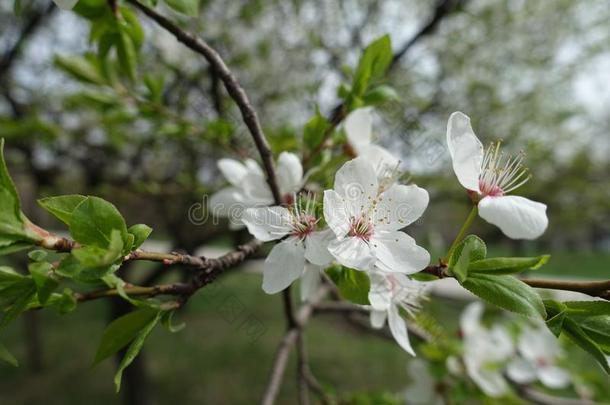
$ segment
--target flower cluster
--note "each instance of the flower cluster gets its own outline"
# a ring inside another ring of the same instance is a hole
[[[252,235],[262,241],[278,241],[265,260],[262,290],[270,294],[281,292],[301,277],[301,298],[306,299],[320,281],[320,272],[333,262],[346,268],[365,272],[370,280],[369,300],[372,327],[382,327],[387,319],[394,338],[405,351],[414,355],[402,314],[411,315],[419,306],[425,286],[409,277],[427,267],[430,261],[430,254],[403,230],[422,216],[429,203],[429,192],[415,185],[405,185],[398,182],[400,161],[385,149],[372,143],[372,119],[370,108],[355,110],[347,118],[343,126],[351,152],[357,156],[341,166],[335,175],[333,188],[323,191],[323,210],[317,209],[315,197],[302,191],[305,184],[301,163],[296,155],[286,152],[280,154],[278,162],[278,183],[283,199],[283,206],[271,206],[273,199],[262,169],[252,159],[243,163],[230,159],[220,159],[219,169],[231,185],[215,194],[210,201],[213,214],[229,217],[233,226],[245,226]],[[450,116],[447,132],[448,146],[458,180],[469,192],[484,219],[498,226],[507,236],[515,238],[531,238],[539,236],[547,227],[546,206],[520,197],[506,195],[527,181],[529,177],[522,165],[523,156],[505,158],[497,143],[485,150],[471,128],[469,117],[457,112]],[[497,349],[503,338],[499,332],[491,332],[477,343],[476,354],[487,358],[484,347],[493,347],[495,357],[503,353]],[[475,355],[469,361],[469,370],[477,370]],[[234,215],[235,206],[241,208],[243,215]]]
[[[509,385],[507,379],[519,384],[527,384],[539,381],[548,388],[555,389],[565,388],[570,384],[571,378],[567,371],[557,365],[557,361],[562,357],[562,350],[557,340],[544,325],[524,326],[515,342],[504,325],[496,324],[489,329],[482,325],[481,320],[484,308],[482,303],[475,302],[468,305],[462,314],[460,321],[460,328],[464,343],[463,362],[468,375],[486,395],[497,397],[506,394],[509,390]]]

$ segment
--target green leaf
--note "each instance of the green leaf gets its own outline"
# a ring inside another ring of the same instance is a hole
[[[114,205],[100,198],[89,196],[79,205],[74,209],[70,224],[70,232],[73,238],[78,242],[84,245],[91,245],[103,248],[108,248],[111,242],[111,238],[113,230],[118,230],[123,241],[127,238],[127,230],[125,221]]]
[[[4,248],[25,242],[32,242],[40,238],[28,231],[25,226],[26,220],[25,216],[21,213],[20,203],[16,188],[9,173],[4,157],[4,138],[0,139],[0,248]]]
[[[370,288],[370,281],[365,272],[339,266],[333,266],[325,271],[337,286],[342,297],[357,304],[367,305],[369,304],[368,295]]]
[[[73,311],[77,306],[78,302],[74,293],[71,289],[65,288],[62,294],[53,293],[49,299],[47,303],[48,306],[52,306],[61,314],[66,314]]]
[[[4,345],[0,341],[0,359],[10,364],[15,367],[18,367],[18,362],[16,358],[12,355]]]
[[[0,246],[0,256],[6,255],[24,250],[32,248],[32,244],[27,242],[14,242],[6,246]]]
[[[468,276],[470,262],[484,259],[486,255],[486,245],[480,238],[474,235],[468,235],[459,243],[453,251],[448,264],[449,270],[461,284]]]
[[[171,333],[176,333],[184,329],[186,325],[183,321],[182,323],[175,325],[173,323],[173,317],[176,311],[172,310],[173,311],[167,311],[162,315],[161,320],[162,325],[166,327]]]
[[[535,290],[514,277],[506,275],[497,276],[477,273],[472,273],[461,285],[465,288],[481,298],[504,309],[530,317],[546,319],[546,313],[544,305],[540,297]]]
[[[381,85],[374,88],[367,92],[363,97],[363,101],[365,105],[370,106],[375,106],[383,104],[390,101],[398,101],[399,97],[397,93],[391,86],[385,85]]]
[[[106,81],[96,65],[90,60],[84,57],[70,56],[56,56],[54,60],[55,65],[79,81],[92,84],[103,85]]]
[[[194,17],[198,16],[199,10],[199,0],[165,0],[165,2],[169,7],[175,11],[189,16]]]
[[[7,297],[14,297],[14,301],[11,302],[0,322],[0,328],[4,328],[19,316],[27,307],[35,296],[37,289],[32,279],[28,278],[23,278],[23,281],[14,284],[7,288],[2,290],[3,301],[7,299]]]
[[[610,315],[610,302],[598,300],[592,301],[575,301],[563,302],[569,313],[571,317],[582,316],[586,317],[602,315]]]
[[[108,247],[102,248],[92,245],[84,246],[77,249],[73,249],[71,253],[83,266],[93,268],[106,267],[112,264],[122,257],[123,243],[119,230],[113,229],[111,235],[111,240]]]
[[[103,334],[94,359],[93,365],[97,364],[119,351],[137,337],[139,333],[147,327],[151,321],[158,317],[159,311],[148,308],[142,308],[127,314],[121,317],[116,319],[108,325]]]
[[[563,328],[563,332],[576,344],[593,356],[595,360],[599,363],[606,372],[606,373],[610,374],[610,369],[607,358],[596,342],[591,339],[573,319],[567,317],[564,321]]]
[[[449,259],[448,264],[449,268],[454,267],[457,262],[460,258],[462,254],[462,251],[466,245],[470,246],[470,251],[468,255],[469,262],[479,261],[486,258],[487,251],[485,242],[476,235],[468,235],[457,245]]]
[[[469,272],[477,272],[489,274],[511,274],[520,272],[528,269],[535,270],[541,267],[549,260],[550,256],[548,255],[542,255],[544,256],[532,257],[502,257],[479,260],[471,263],[469,267]]]
[[[115,375],[114,381],[116,388],[116,392],[120,391],[122,375],[123,371],[131,364],[140,351],[147,337],[158,323],[161,316],[161,312],[157,312],[155,317],[148,322],[139,332],[127,350],[127,351],[121,362]]]
[[[133,234],[134,238],[133,244],[131,249],[134,250],[140,247],[149,236],[152,232],[152,228],[144,224],[138,224],[134,225],[128,229],[128,233]]]
[[[303,142],[309,149],[313,149],[317,147],[322,141],[323,137],[325,133],[329,127],[329,123],[324,116],[320,114],[319,110],[316,110],[316,114],[305,124],[303,131]]]
[[[33,261],[38,262],[42,261],[47,257],[48,253],[47,251],[38,249],[37,250],[33,250],[29,252],[28,253],[28,258]]]
[[[126,31],[121,31],[118,41],[115,44],[118,60],[123,72],[128,76],[130,80],[134,81],[136,80],[137,58],[137,54],[136,47],[130,35]]]
[[[38,299],[39,303],[43,305],[47,302],[51,294],[58,286],[58,282],[51,277],[53,266],[47,262],[36,262],[30,264],[28,268],[36,286]]]
[[[390,36],[386,35],[370,43],[365,49],[360,59],[355,72],[352,88],[352,94],[356,97],[362,96],[370,83],[383,77],[393,58]]]
[[[567,307],[560,302],[552,300],[543,300],[547,314],[546,324],[549,329],[554,335],[558,337],[561,333],[563,326],[564,321],[566,317],[566,311]]]
[[[72,215],[74,211],[81,203],[87,199],[87,197],[82,195],[63,195],[65,196],[49,197],[38,200],[38,204],[43,208],[52,214],[67,225],[69,226],[71,221]]]

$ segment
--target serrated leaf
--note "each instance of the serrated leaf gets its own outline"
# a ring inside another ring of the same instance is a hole
[[[150,322],[158,316],[159,311],[148,308],[142,308],[127,314],[114,320],[108,325],[103,334],[94,359],[93,365],[99,364],[100,362],[116,353],[127,345],[138,336],[138,334],[148,326]]]
[[[36,286],[38,300],[40,304],[44,305],[47,301],[52,293],[58,287],[58,282],[49,275],[52,270],[52,264],[45,262],[36,262],[30,264],[28,268]]]
[[[161,312],[157,312],[155,317],[148,322],[139,332],[128,348],[125,355],[121,361],[115,375],[114,381],[116,389],[116,393],[120,391],[122,376],[123,371],[131,364],[140,351],[146,339],[158,323],[161,316]]]
[[[486,244],[482,239],[475,235],[468,235],[457,245],[453,251],[451,256],[448,261],[448,267],[450,268],[454,267],[457,262],[460,258],[462,254],[462,251],[466,245],[470,245],[470,251],[468,257],[470,262],[478,261],[486,258],[487,252]]]
[[[128,229],[128,233],[132,234],[134,236],[134,240],[131,249],[134,250],[140,247],[148,237],[149,237],[153,230],[152,228],[144,224],[138,224],[134,225]]]
[[[73,238],[78,242],[84,245],[91,245],[103,248],[108,248],[111,242],[111,238],[113,230],[119,230],[122,241],[126,239],[127,233],[127,229],[125,221],[120,213],[114,205],[100,198],[89,196],[80,204],[74,209],[70,223],[70,232]]]
[[[514,277],[506,275],[502,275],[498,276],[475,273],[470,275],[461,285],[468,290],[479,297],[493,304],[510,311],[534,318],[541,318],[546,319],[546,313],[544,305],[540,297],[535,290]]]
[[[4,345],[0,341],[0,359],[10,364],[15,367],[18,367],[18,362],[16,358],[12,355]]]
[[[496,274],[500,275],[517,273],[526,270],[535,270],[540,268],[549,260],[550,256],[548,254],[536,257],[501,257],[485,259],[472,262],[469,267],[468,271],[490,274]]]
[[[198,16],[199,10],[199,0],[165,0],[165,3],[173,10],[178,12],[189,16],[194,17]]]
[[[566,317],[563,324],[563,332],[576,344],[593,356],[593,357],[602,367],[610,375],[610,367],[607,359],[604,353],[597,344],[596,342],[591,339],[573,319]]]
[[[63,196],[49,197],[38,200],[38,204],[57,218],[69,226],[71,221],[72,215],[74,211],[81,203],[87,199],[87,197],[82,195],[65,195]]]
[[[340,266],[334,266],[326,270],[326,271],[338,288],[341,296],[346,299],[352,302],[363,305],[369,305],[368,295],[370,288],[370,281],[365,272],[360,271]]]

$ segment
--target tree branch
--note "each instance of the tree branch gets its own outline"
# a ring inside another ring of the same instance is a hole
[[[281,196],[276,177],[272,154],[256,113],[247,95],[216,50],[209,46],[205,41],[190,33],[186,32],[170,20],[159,14],[154,10],[140,3],[136,0],[126,0],[162,27],[174,35],[178,41],[182,43],[190,49],[204,57],[218,75],[230,96],[235,102],[240,110],[243,120],[252,136],[262,160],[267,176],[267,180],[276,204],[281,205]]]
[[[262,401],[262,405],[272,405],[277,397],[283,378],[291,349],[295,344],[299,334],[304,326],[309,320],[313,312],[315,306],[325,297],[329,290],[328,285],[323,285],[314,295],[311,300],[301,306],[295,317],[295,326],[289,329],[280,343],[276,354],[268,383]]]

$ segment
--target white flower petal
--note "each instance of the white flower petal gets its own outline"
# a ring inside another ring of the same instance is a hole
[[[571,379],[569,373],[565,370],[561,368],[554,366],[546,366],[538,369],[538,378],[543,384],[549,388],[554,389],[559,389],[567,387],[570,383]]]
[[[548,219],[546,213],[546,205],[520,196],[512,196],[490,197],[489,196],[482,199],[478,204],[480,216],[488,222],[499,227],[504,234],[513,239],[534,239],[542,235],[548,226]]]
[[[306,246],[305,256],[308,261],[316,265],[324,266],[333,261],[333,257],[328,250],[328,244],[332,241],[336,239],[335,235],[332,230],[328,229],[311,233],[305,240],[305,248]]]
[[[256,238],[262,241],[268,241],[280,239],[286,235],[291,231],[291,214],[286,208],[277,206],[273,207],[247,208],[242,217],[242,220],[247,227],[249,232]]]
[[[472,130],[469,117],[460,112],[454,112],[449,119],[447,129],[447,141],[448,147],[452,160],[454,171],[460,183],[467,189],[479,192],[479,177],[484,154],[484,150],[483,146]]]
[[[345,163],[337,172],[335,177],[334,190],[345,199],[346,211],[350,216],[358,217],[372,205],[373,199],[377,196],[378,188],[378,181],[373,166],[366,160],[362,158],[357,158]]]
[[[380,229],[394,231],[404,228],[421,217],[428,205],[429,200],[429,196],[426,190],[415,185],[394,185],[379,196],[377,205],[374,211],[374,219],[375,229]]]
[[[233,159],[224,158],[219,160],[217,164],[219,169],[226,180],[234,186],[240,187],[242,181],[247,174],[248,170],[245,165],[238,161]]]
[[[477,364],[476,367],[469,366],[470,362],[466,361],[466,365],[467,373],[470,377],[485,394],[491,397],[498,397],[508,393],[508,384],[500,372],[494,371],[488,371],[483,368],[482,365]]]
[[[382,174],[397,169],[401,161],[393,155],[386,149],[380,146],[371,144],[360,147],[358,152],[358,156],[368,160],[373,166],[378,174]]]
[[[321,268],[318,266],[310,264],[306,264],[304,270],[303,274],[300,281],[300,290],[301,300],[304,302],[308,300],[317,290],[321,282],[320,275]]]
[[[279,156],[278,160],[277,171],[278,184],[282,194],[290,194],[298,192],[302,186],[303,170],[299,157],[293,153],[286,152],[282,152]]]
[[[222,189],[212,195],[210,199],[209,206],[211,213],[213,217],[241,217],[242,212],[245,210],[244,197],[238,189],[234,187],[228,187],[223,189]]]
[[[271,251],[265,261],[262,288],[268,294],[274,294],[283,290],[292,284],[292,283],[301,276],[305,265],[304,250],[303,244],[297,238],[290,238],[277,244]]]
[[[249,173],[260,174],[258,175],[264,176],[264,173],[262,169],[258,163],[253,159],[249,158],[247,158],[244,163],[245,167],[247,168]]]
[[[536,380],[536,370],[531,363],[524,359],[519,357],[520,358],[516,358],[509,363],[506,369],[507,374],[510,379],[515,382],[519,384],[523,384],[530,383]]]
[[[371,143],[372,129],[372,116],[369,108],[362,108],[356,110],[349,114],[345,121],[344,126],[348,141],[360,155],[360,148]]]
[[[333,190],[324,190],[323,205],[324,215],[326,223],[335,234],[337,238],[341,238],[345,236],[349,230],[349,216],[346,210],[346,205],[343,197]]]
[[[523,329],[519,337],[518,344],[519,353],[527,360],[533,363],[542,358],[547,363],[553,363],[557,357],[561,356],[562,352],[561,348],[557,339],[544,325],[539,325],[536,327],[527,327]]]
[[[69,10],[71,9],[77,4],[78,0],[53,0],[57,6],[61,9],[65,10]]]
[[[378,329],[382,328],[384,326],[387,316],[387,311],[383,310],[384,311],[378,310],[372,310],[370,313],[370,322],[372,327]]]
[[[252,202],[252,205],[268,205],[273,204],[274,200],[273,196],[265,177],[264,174],[254,171],[249,171],[243,179],[241,185],[244,194],[247,199]]]
[[[368,244],[358,237],[348,237],[341,240],[335,240],[330,243],[328,249],[329,251],[339,263],[347,267],[359,270],[366,271],[370,270],[372,268],[375,259]]]
[[[411,274],[418,272],[427,266],[430,261],[430,255],[424,248],[417,246],[415,240],[403,232],[394,231],[396,232],[376,232],[371,239],[370,244],[377,260],[375,265],[384,271]]]
[[[368,296],[369,301],[373,309],[380,311],[387,311],[392,303],[392,286],[387,277],[380,273],[371,272],[369,273],[370,283],[370,288]]]
[[[395,305],[392,305],[388,311],[388,321],[390,329],[397,343],[408,353],[414,356],[416,355],[410,343],[408,336],[407,327],[404,319],[400,315],[398,309]]]
[[[475,301],[467,305],[460,317],[460,329],[462,334],[466,337],[473,335],[480,331],[482,327],[480,322],[484,309],[484,305],[479,301]]]

